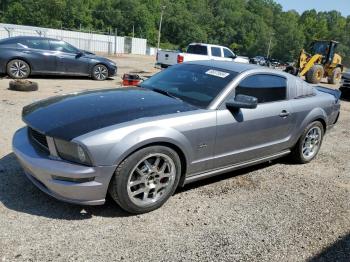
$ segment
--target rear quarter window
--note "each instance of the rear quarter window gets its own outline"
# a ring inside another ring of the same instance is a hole
[[[207,46],[197,45],[190,45],[187,50],[187,53],[193,54],[204,55],[208,55],[208,53]]]
[[[22,39],[4,39],[0,41],[0,46],[15,46],[19,44],[23,44],[24,40]]]

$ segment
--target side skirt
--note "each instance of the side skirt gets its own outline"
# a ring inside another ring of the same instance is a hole
[[[221,174],[231,171],[236,170],[250,166],[251,166],[262,163],[279,158],[288,154],[292,151],[288,149],[279,153],[265,157],[248,161],[241,163],[228,166],[225,167],[212,170],[202,173],[189,176],[185,178],[184,185],[204,179],[212,177]]]

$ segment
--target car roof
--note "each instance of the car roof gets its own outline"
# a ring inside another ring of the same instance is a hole
[[[56,40],[60,41],[60,40],[52,38],[43,37],[37,36],[14,36],[16,37],[11,37],[3,39],[0,39],[4,41],[12,39],[24,40],[25,39],[39,39],[52,40]]]
[[[273,74],[278,75],[290,80],[293,79],[301,79],[295,76],[280,70],[270,68],[258,65],[245,63],[239,63],[230,61],[208,60],[204,60],[202,61],[198,61],[186,62],[186,64],[188,64],[201,65],[230,71],[235,72],[239,74],[246,71],[254,71],[254,73],[271,74]]]
[[[218,45],[213,44],[199,43],[191,43],[187,46],[196,45],[197,45],[209,47],[214,47],[223,48],[227,48],[229,47]]]
[[[227,70],[239,73],[249,70],[258,69],[266,69],[260,66],[246,63],[237,63],[230,61],[207,60],[205,60],[203,61],[195,61],[187,62],[188,64],[192,64],[215,67],[216,68]]]

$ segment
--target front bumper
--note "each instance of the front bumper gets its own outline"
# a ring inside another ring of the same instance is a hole
[[[34,146],[29,139],[27,127],[24,127],[16,132],[13,138],[13,151],[22,166],[27,177],[41,190],[51,196],[62,201],[76,204],[87,205],[99,205],[104,204],[110,180],[115,170],[115,166],[108,166],[90,167],[76,164],[57,159],[51,158],[47,153],[42,151]],[[69,178],[77,179],[94,177],[94,181],[80,183],[61,180],[61,178]],[[54,176],[60,178],[59,180],[52,177]]]
[[[115,66],[109,66],[108,72],[108,76],[111,77],[115,76],[116,74],[117,76],[117,66],[113,67]]]

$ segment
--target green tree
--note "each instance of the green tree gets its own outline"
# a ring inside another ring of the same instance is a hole
[[[158,34],[161,6],[165,6],[161,43],[161,47],[174,48],[183,48],[192,42],[205,42],[223,45],[233,48],[238,54],[251,56],[267,54],[268,47],[271,39],[271,55],[275,58],[290,61],[297,57],[301,48],[306,47],[315,39],[332,39],[340,42],[339,53],[343,56],[346,63],[350,63],[350,18],[343,17],[338,11],[320,12],[313,10],[306,11],[300,15],[295,11],[283,12],[282,7],[273,0],[121,0],[0,0],[0,22],[47,27],[76,29],[80,28],[103,32],[118,30],[118,35],[131,36],[134,27],[135,37],[147,38],[150,45],[156,46]]]

